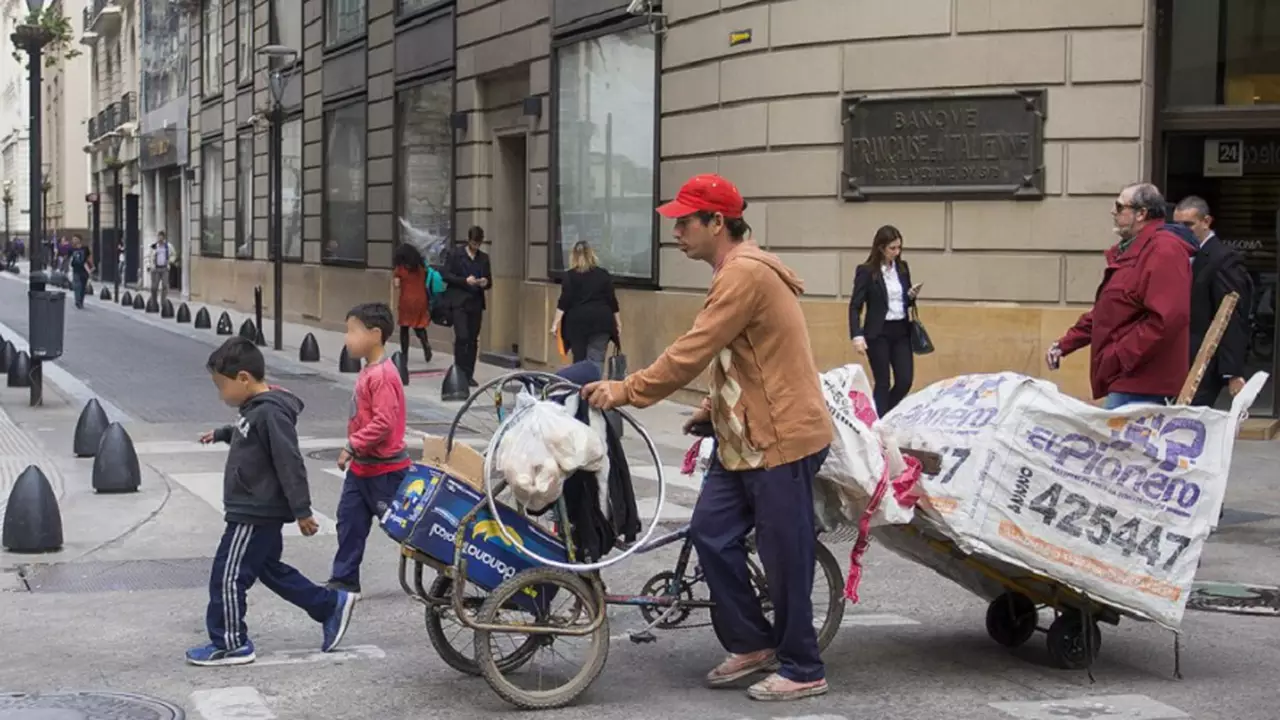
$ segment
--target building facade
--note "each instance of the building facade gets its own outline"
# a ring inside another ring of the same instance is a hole
[[[1256,281],[1254,365],[1271,371],[1275,334],[1276,222],[1280,189],[1280,4],[1254,0],[1081,0],[1070,4],[1013,0],[423,0],[257,0],[249,29],[236,0],[201,7],[202,42],[192,44],[191,147],[200,217],[191,226],[192,294],[249,307],[254,285],[268,285],[266,138],[254,116],[270,105],[264,66],[238,38],[285,43],[298,50],[285,136],[285,317],[336,326],[355,302],[389,298],[392,248],[407,237],[461,237],[472,224],[487,229],[495,277],[482,344],[533,365],[558,363],[548,332],[568,248],[579,239],[591,241],[620,284],[626,350],[634,367],[649,362],[690,324],[711,278],[708,267],[685,260],[652,210],[693,173],[716,171],[740,184],[756,239],[802,274],[813,349],[822,368],[855,360],[846,325],[852,277],[879,225],[901,229],[915,279],[922,281],[921,316],[939,349],[918,361],[916,385],[964,372],[1007,370],[1044,375],[1042,352],[1092,301],[1111,234],[1111,202],[1123,184],[1152,179],[1174,200],[1198,192],[1216,206],[1220,233],[1245,251]],[[1071,357],[1054,379],[1075,395],[1087,396],[1086,357]]]
[[[0,186],[5,197],[11,200],[4,207],[5,218],[0,220],[7,223],[9,235],[15,239],[20,237],[29,243],[31,206],[28,113],[29,84],[25,62],[7,61],[0,63]],[[15,50],[11,34],[27,13],[26,3],[21,0],[0,0],[0,58],[11,59]]]
[[[82,14],[84,31],[81,36],[93,73],[86,136],[92,176],[92,192],[97,198],[96,207],[90,207],[90,215],[97,215],[99,229],[92,241],[103,279],[115,279],[117,271],[123,283],[134,284],[140,280],[143,260],[139,216],[141,190],[138,93],[142,70],[139,56],[140,20],[137,0],[89,0]],[[124,253],[113,252],[122,240]]]
[[[91,239],[91,213],[89,200],[90,174],[86,143],[87,123],[91,108],[92,62],[89,55],[82,52],[74,57],[59,56],[54,65],[44,67],[42,78],[43,112],[42,157],[49,170],[47,177],[47,211],[46,224],[52,234],[60,238],[78,234],[88,243]],[[60,0],[59,6],[71,25],[75,37],[81,37],[84,29],[85,11],[93,0]]]

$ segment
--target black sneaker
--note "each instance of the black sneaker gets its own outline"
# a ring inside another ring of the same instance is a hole
[[[469,386],[475,388],[473,387],[478,387],[478,383],[475,379],[470,379],[469,382]]]
[[[328,590],[345,592],[353,596],[353,599],[359,599],[361,595],[361,590],[360,586],[348,583],[330,580],[325,586]]]

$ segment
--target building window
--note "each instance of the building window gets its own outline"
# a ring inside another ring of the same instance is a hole
[[[222,9],[220,0],[204,0],[202,23],[202,88],[204,97],[222,93],[223,50]]]
[[[637,29],[579,42],[560,49],[557,55],[557,82],[555,224],[558,232],[549,254],[552,271],[564,270],[571,246],[584,239],[594,247],[602,265],[617,277],[653,280],[655,234],[654,191],[655,180],[656,38],[646,27]]]
[[[366,259],[366,164],[367,106],[363,100],[358,104],[348,105],[325,113],[325,160],[324,164],[325,222],[323,260],[342,263],[363,263]]]
[[[1270,0],[1172,0],[1169,59],[1166,71],[1167,105],[1174,107],[1203,106],[1244,106],[1280,104],[1280,53],[1276,52],[1276,40],[1280,35],[1280,4]]]
[[[282,158],[283,232],[282,241],[285,259],[302,260],[303,217],[302,122],[302,117],[294,117],[284,123],[282,138]]]
[[[326,0],[326,45],[333,45],[340,44],[364,35],[366,30],[366,0]]]
[[[252,82],[254,66],[253,55],[253,31],[254,19],[253,0],[237,0],[238,4],[237,13],[237,65],[238,79],[241,84]]]
[[[399,14],[405,15],[429,9],[447,4],[447,0],[399,0]]]
[[[223,157],[221,141],[217,140],[204,145],[201,150],[201,186],[202,190],[201,215],[201,251],[203,255],[218,257],[224,256],[223,237]]]
[[[295,50],[301,56],[303,49],[303,33],[302,0],[272,0],[272,6],[275,14],[273,19],[274,37],[273,42]]]
[[[254,258],[253,215],[254,147],[254,137],[250,132],[237,137],[236,162],[236,258],[249,259]]]
[[[450,120],[453,102],[451,81],[446,80],[418,86],[402,92],[398,95],[397,132],[399,148],[398,209],[400,214],[399,237],[400,241],[412,241],[422,250],[429,250],[451,236],[452,212],[452,176],[453,132]]]

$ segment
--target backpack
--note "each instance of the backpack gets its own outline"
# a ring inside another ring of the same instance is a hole
[[[441,274],[435,267],[427,266],[425,281],[428,297],[429,314],[431,323],[443,327],[452,327],[452,309],[446,292],[447,286]]]

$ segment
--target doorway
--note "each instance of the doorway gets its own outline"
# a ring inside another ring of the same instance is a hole
[[[489,240],[494,289],[490,292],[487,344],[490,352],[520,357],[519,345],[524,318],[521,296],[525,274],[528,221],[527,180],[528,176],[527,131],[523,128],[508,133],[496,132],[492,148],[493,166],[491,205],[493,211],[491,226],[485,230]]]
[[[169,289],[181,291],[182,281],[181,267],[184,259],[186,244],[184,240],[184,228],[182,220],[182,175],[180,169],[175,168],[165,173],[164,204],[160,209],[162,222],[170,243],[173,247],[175,255],[171,260],[169,276]]]
[[[1250,345],[1245,373],[1266,372],[1273,375],[1253,406],[1252,415],[1274,416],[1276,412],[1277,286],[1280,266],[1280,134],[1216,132],[1212,134],[1186,132],[1165,134],[1166,195],[1174,203],[1192,194],[1207,200],[1214,220],[1214,230],[1220,239],[1241,252],[1253,283],[1253,291],[1248,307]],[[1238,149],[1237,162],[1219,162],[1219,148],[1229,157],[1231,148]],[[1228,399],[1219,397],[1218,407],[1227,407]]]

